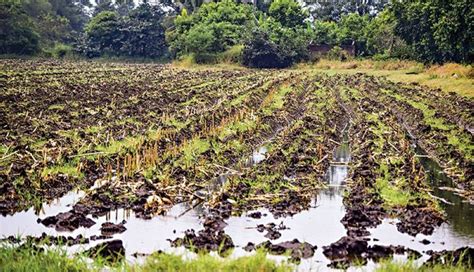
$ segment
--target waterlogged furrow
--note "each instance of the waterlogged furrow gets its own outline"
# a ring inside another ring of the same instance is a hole
[[[143,206],[143,199],[156,199],[165,197],[170,200],[167,204],[179,201],[204,200],[196,192],[218,176],[232,167],[243,157],[248,157],[251,153],[253,147],[264,139],[269,137],[276,126],[284,123],[299,109],[295,107],[283,107],[283,105],[296,105],[294,103],[304,90],[301,86],[286,83],[282,85],[275,85],[261,101],[261,105],[252,111],[244,110],[240,111],[228,118],[221,119],[219,125],[213,125],[204,133],[194,135],[189,140],[162,154],[153,165],[143,167],[143,177],[150,182],[145,182],[136,175],[132,176],[124,176],[116,175],[113,182],[101,187],[82,201],[80,205],[93,206],[89,208],[91,213],[102,213],[106,210],[119,207],[134,208],[136,213],[140,212],[146,214],[159,213],[164,212],[162,203],[150,200]],[[147,190],[147,194],[137,199],[121,198],[130,190],[129,186],[132,181],[143,186],[136,186],[137,190]],[[173,188],[160,195],[155,193],[169,188]],[[274,105],[274,101],[282,99],[282,105]],[[96,199],[105,194],[111,197]],[[266,116],[272,116],[272,119],[265,119]],[[136,156],[128,161],[133,162]],[[132,163],[132,168],[138,165]],[[253,100],[257,96],[252,96]]]
[[[339,138],[336,132],[336,126],[341,120],[342,109],[337,104],[331,89],[311,84],[311,90],[302,104],[306,108],[298,121],[279,133],[268,147],[268,152],[265,159],[256,166],[246,169],[237,177],[233,177],[226,193],[237,201],[237,209],[243,210],[252,209],[262,206],[266,206],[277,216],[297,213],[307,208],[314,195],[323,185],[329,165],[330,156],[335,146],[335,139]]]
[[[119,120],[111,123],[120,125],[101,125],[102,121],[93,122],[99,126],[92,126],[83,131],[79,127],[69,131],[59,131],[53,134],[49,132],[48,141],[37,140],[31,144],[27,143],[26,150],[20,149],[5,143],[3,151],[7,156],[9,152],[16,153],[2,161],[3,170],[8,174],[5,179],[11,181],[4,190],[17,192],[3,200],[16,205],[21,202],[10,201],[19,197],[29,199],[22,204],[31,203],[39,193],[48,197],[57,197],[71,189],[78,184],[88,187],[96,180],[110,171],[110,161],[120,165],[119,153],[125,153],[127,149],[138,150],[146,141],[149,135],[157,144],[157,152],[170,148],[169,137],[176,137],[175,142],[170,145],[176,145],[188,138],[191,133],[198,133],[212,122],[218,122],[224,117],[239,111],[238,107],[245,105],[246,101],[242,101],[242,105],[238,105],[225,111],[223,104],[213,109],[212,115],[207,114],[203,119],[203,113],[188,116],[188,122],[181,126],[178,120],[171,122],[171,126],[154,128],[140,129],[148,124],[154,119],[158,119],[158,124],[164,122],[170,123],[170,117],[166,115],[150,115],[154,111],[143,112],[142,107],[152,109],[154,105],[149,105],[142,99],[145,103],[140,102],[138,110],[127,111],[125,122]],[[238,84],[230,83],[235,86],[228,91],[221,92],[218,84],[216,89],[206,89],[204,93],[214,93],[214,96],[206,96],[213,100],[209,105],[213,104],[227,95],[238,95],[241,90],[249,90],[241,86],[247,81],[243,81]],[[161,137],[161,141],[156,139],[156,130],[165,131],[165,137]],[[168,107],[173,108],[173,103],[164,103],[161,112]],[[129,132],[133,135],[134,130],[144,136],[128,136]],[[21,132],[22,126],[18,124],[20,134],[29,135],[25,131]],[[113,110],[115,101],[107,107]],[[99,120],[103,119],[104,114],[99,112]],[[255,87],[266,82],[255,79],[259,83]],[[146,115],[144,120],[137,117]],[[71,110],[62,107],[62,111]],[[45,126],[42,131],[49,129]],[[21,172],[26,168],[28,172]],[[8,211],[12,208],[5,207]],[[91,113],[92,117],[97,113]],[[108,112],[105,117],[109,118]],[[248,84],[252,83],[249,79]]]
[[[416,143],[442,165],[446,173],[464,189],[469,189],[463,193],[470,198],[469,193],[474,187],[474,174],[472,166],[474,162],[474,150],[472,129],[474,125],[473,112],[473,103],[472,99],[459,97],[453,94],[446,94],[438,91],[420,87],[390,83],[379,78],[358,75],[346,79],[347,85],[359,86],[359,90],[368,93],[375,99],[381,103],[398,118],[398,122],[403,125],[406,132]]]
[[[396,117],[386,108],[371,97],[364,97],[363,91],[353,91],[352,94],[361,95],[362,99],[353,96],[349,99],[353,101],[356,115],[355,122],[353,126],[355,137],[351,145],[355,147],[353,151],[353,161],[354,165],[351,170],[350,194],[346,200],[349,210],[343,222],[350,231],[357,235],[366,235],[365,227],[378,225],[385,216],[397,216],[401,219],[398,227],[400,231],[414,235],[418,233],[431,234],[436,226],[440,225],[442,220],[435,203],[426,192],[428,188],[426,175],[417,157]]]

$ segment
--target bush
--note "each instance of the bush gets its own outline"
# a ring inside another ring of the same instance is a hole
[[[59,43],[57,43],[51,50],[51,55],[55,58],[59,58],[72,57],[73,55],[73,48],[70,46],[65,44]]]
[[[327,58],[331,60],[335,60],[344,61],[350,58],[349,54],[340,47],[338,46],[334,46],[327,54]]]
[[[213,53],[201,52],[203,53],[198,53],[192,54],[195,63],[200,64],[214,64],[219,62],[217,54]]]
[[[219,62],[226,63],[240,63],[242,58],[242,54],[244,47],[243,45],[236,45],[219,54],[218,59],[219,57]]]
[[[246,66],[256,68],[283,68],[291,66],[294,63],[288,58],[288,53],[283,50],[276,44],[269,39],[269,34],[261,30],[258,30],[253,32],[252,38],[247,41],[244,46],[242,63]]]

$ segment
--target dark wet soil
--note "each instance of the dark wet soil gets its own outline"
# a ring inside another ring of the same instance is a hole
[[[121,221],[123,222],[119,224],[115,224],[110,222],[103,223],[100,228],[102,236],[112,236],[112,235],[117,233],[121,233],[127,230],[127,228],[123,225],[127,222],[125,221]]]
[[[400,217],[401,221],[397,224],[397,228],[400,232],[409,234],[415,236],[420,233],[427,235],[431,235],[436,227],[438,227],[446,220],[437,213],[433,213],[430,209],[426,210],[420,209],[412,206],[408,206],[400,212]]]
[[[2,241],[6,241],[17,244],[21,243],[30,244],[52,245],[69,246],[81,244],[89,244],[89,238],[84,237],[80,234],[75,237],[69,236],[57,236],[47,235],[46,233],[42,233],[42,235],[38,237],[31,236],[21,237],[10,236],[0,240]]]
[[[76,212],[72,209],[71,211],[58,214],[54,216],[50,216],[43,219],[38,219],[38,223],[40,223],[48,227],[54,228],[58,231],[72,231],[80,227],[88,228],[94,225],[95,223],[91,218],[87,218],[85,214]]]
[[[311,258],[314,254],[317,247],[310,244],[306,242],[301,242],[297,240],[299,239],[295,239],[291,241],[282,242],[277,244],[273,244],[269,241],[264,242],[252,248],[252,244],[246,245],[246,250],[249,251],[255,249],[261,248],[265,249],[272,254],[277,255],[282,255],[287,253],[291,256],[291,260],[297,262],[302,259],[306,259]]]
[[[107,261],[114,262],[118,261],[124,257],[125,255],[125,249],[121,240],[111,240],[113,241],[108,241],[100,244],[84,252],[87,256],[89,256],[93,258],[101,258]]]
[[[436,264],[447,264],[455,266],[462,266],[468,269],[474,269],[474,248],[470,247],[463,247],[452,251],[445,250],[438,252],[429,251],[428,254],[432,256],[425,262],[425,266],[428,266]]]
[[[381,189],[380,181],[412,195],[430,192],[427,170],[418,159],[414,143],[427,152],[453,180],[459,195],[469,199],[473,195],[472,149],[464,149],[454,143],[452,136],[467,146],[472,140],[474,100],[414,85],[399,84],[361,74],[327,76],[291,71],[190,71],[161,66],[91,66],[90,72],[77,70],[73,64],[42,63],[33,65],[38,71],[29,71],[30,62],[20,63],[15,69],[9,61],[2,61],[17,72],[6,76],[6,91],[0,95],[1,106],[0,153],[0,214],[10,215],[39,203],[58,198],[77,186],[85,191],[85,197],[65,209],[38,220],[40,224],[60,232],[73,232],[74,236],[49,235],[27,236],[25,240],[35,244],[73,245],[121,237],[128,232],[125,222],[109,220],[103,224],[98,218],[120,209],[132,212],[134,217],[151,221],[157,217],[165,218],[169,210],[178,203],[189,203],[191,207],[174,219],[201,208],[200,228],[190,229],[169,240],[172,246],[207,252],[215,251],[223,255],[231,249],[242,247],[226,232],[231,217],[264,207],[277,222],[310,210],[315,195],[322,191],[334,165],[344,164],[344,205],[345,214],[341,221],[347,235],[331,243],[318,245],[334,267],[346,268],[356,261],[367,262],[402,254],[417,258],[421,254],[405,246],[375,244],[370,240],[371,230],[382,225],[387,218],[397,218],[397,231],[414,236],[424,246],[434,246],[429,236],[452,218],[452,212],[446,217],[434,208],[437,199],[432,197],[410,198],[407,204],[393,205]],[[256,234],[268,241],[249,242],[244,250],[263,248],[276,255],[287,253],[298,262],[318,254],[317,246],[285,235],[293,233],[283,223],[252,224]],[[91,256],[117,260],[126,254],[122,240],[111,240],[95,246],[86,252]],[[459,250],[432,252],[429,263],[441,262],[448,257],[462,263]],[[351,154],[333,152],[342,143],[351,145]],[[257,211],[247,215],[250,220],[264,220],[267,214]],[[94,227],[98,233],[81,237],[76,232]],[[64,69],[49,71],[52,64],[57,68],[65,65]],[[292,88],[279,98],[282,88]],[[11,235],[7,241],[22,243]],[[118,151],[108,150],[118,145]],[[464,248],[471,255],[472,248]],[[38,214],[43,207],[36,207]]]
[[[365,263],[370,259],[376,261],[390,257],[391,257],[395,254],[403,254],[408,253],[409,258],[418,258],[422,255],[418,252],[401,246],[389,246],[375,245],[369,246],[367,238],[345,236],[336,242],[328,246],[323,246],[323,253],[327,258],[331,260],[331,264],[328,266],[335,268],[348,268],[352,263],[356,262],[361,263],[359,262]]]

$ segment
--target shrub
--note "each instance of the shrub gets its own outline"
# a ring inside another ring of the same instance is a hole
[[[288,53],[283,50],[276,44],[270,40],[268,33],[261,30],[257,30],[253,32],[252,38],[247,41],[244,46],[242,63],[246,66],[256,68],[282,68],[289,67],[292,63],[288,56]]]
[[[73,53],[73,48],[69,45],[64,44],[60,43],[58,43],[52,48],[51,53],[54,58],[59,58],[72,57]]]
[[[192,54],[195,63],[200,64],[214,64],[219,62],[218,57],[218,55],[214,53],[200,52],[202,53],[198,53]]]
[[[236,45],[231,47],[225,51],[219,54],[219,62],[228,63],[240,63],[242,58],[242,55],[244,47],[243,45]]]
[[[338,46],[334,46],[327,54],[327,58],[331,60],[335,60],[344,61],[350,58],[349,54],[340,47]]]

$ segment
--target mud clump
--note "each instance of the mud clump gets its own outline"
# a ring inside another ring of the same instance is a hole
[[[420,233],[427,235],[431,235],[436,227],[440,226],[444,221],[441,215],[429,209],[409,205],[400,214],[400,219],[401,221],[396,224],[398,231],[414,236]]]
[[[250,213],[249,212],[248,217],[256,219],[260,219],[262,217],[262,213],[257,211],[257,212]]]
[[[81,244],[88,244],[90,239],[85,237],[80,234],[75,237],[69,236],[54,236],[48,235],[43,232],[41,236],[37,237],[33,236],[26,236],[25,244],[31,244],[54,245],[62,245],[71,246]],[[8,237],[0,240],[1,241],[6,241],[17,244],[22,243],[23,239],[13,236]]]
[[[234,248],[234,244],[230,236],[226,234],[223,230],[226,224],[221,217],[206,218],[204,225],[204,230],[199,231],[196,235],[195,230],[191,229],[186,231],[183,238],[178,238],[174,240],[170,240],[172,247],[178,247],[183,246],[196,252],[202,251],[207,252],[212,251],[216,251],[222,255],[230,249]]]
[[[295,215],[308,207],[311,200],[311,198],[307,196],[302,195],[295,191],[291,190],[287,190],[286,192],[281,192],[288,197],[283,199],[279,202],[275,204],[268,206],[270,211],[276,218]]]
[[[257,247],[253,246],[253,243],[249,243],[244,249],[248,251],[252,250],[256,248],[262,248],[268,250],[271,254],[278,255],[282,255],[289,252],[292,261],[298,262],[302,259],[306,259],[314,256],[315,251],[317,248],[317,246],[314,246],[306,242],[301,242],[297,239],[295,239],[291,241],[282,242],[277,244],[273,244],[269,241],[264,242],[256,246]]]
[[[40,223],[48,227],[54,227],[58,231],[73,231],[80,227],[90,228],[96,223],[91,219],[86,217],[86,215],[82,213],[78,213],[72,209],[71,211],[58,214],[54,216],[47,217],[44,219],[38,219],[38,223]]]
[[[379,206],[367,206],[357,205],[347,209],[346,215],[342,218],[341,223],[348,229],[364,229],[370,227],[374,227],[381,223],[381,219],[384,213],[382,208]],[[361,236],[366,236],[365,234]]]
[[[323,246],[323,253],[328,259],[333,260],[338,260],[342,259],[355,258],[362,255],[368,248],[368,244],[367,239],[362,238],[346,236],[328,246]]]
[[[111,262],[115,262],[121,260],[125,255],[125,249],[121,240],[111,240],[113,241],[108,241],[100,244],[84,252],[87,256],[89,256],[93,258],[103,258],[107,261]]]
[[[281,237],[281,233],[278,231],[287,229],[287,227],[282,222],[278,225],[277,225],[274,223],[269,223],[265,225],[261,224],[257,225],[257,231],[262,232],[267,231],[267,232],[264,237],[269,238],[267,239],[275,240]]]
[[[429,251],[427,253],[432,256],[425,262],[424,266],[429,266],[437,264],[446,264],[454,266],[461,265],[468,269],[474,269],[474,248],[470,247],[462,247],[453,251],[449,251],[445,250],[439,252]]]
[[[243,248],[245,251],[250,252],[256,249],[256,247],[254,243],[250,242],[248,242],[248,244],[244,247]]]
[[[414,250],[406,248],[402,246],[392,246],[394,245],[387,246],[377,245],[369,246],[366,238],[346,236],[328,246],[323,247],[323,253],[327,258],[331,260],[329,267],[336,268],[348,268],[353,262],[366,263],[369,258],[375,261],[391,257],[395,254],[403,254],[407,253],[410,258],[416,259],[422,256],[420,253]]]
[[[119,224],[115,224],[110,222],[106,222],[102,224],[100,229],[103,236],[110,236],[114,234],[121,233],[127,230],[127,228],[123,225],[127,222],[125,221],[121,221],[123,222]]]
[[[88,238],[92,241],[103,240],[112,238],[114,236],[102,235],[93,235]]]

